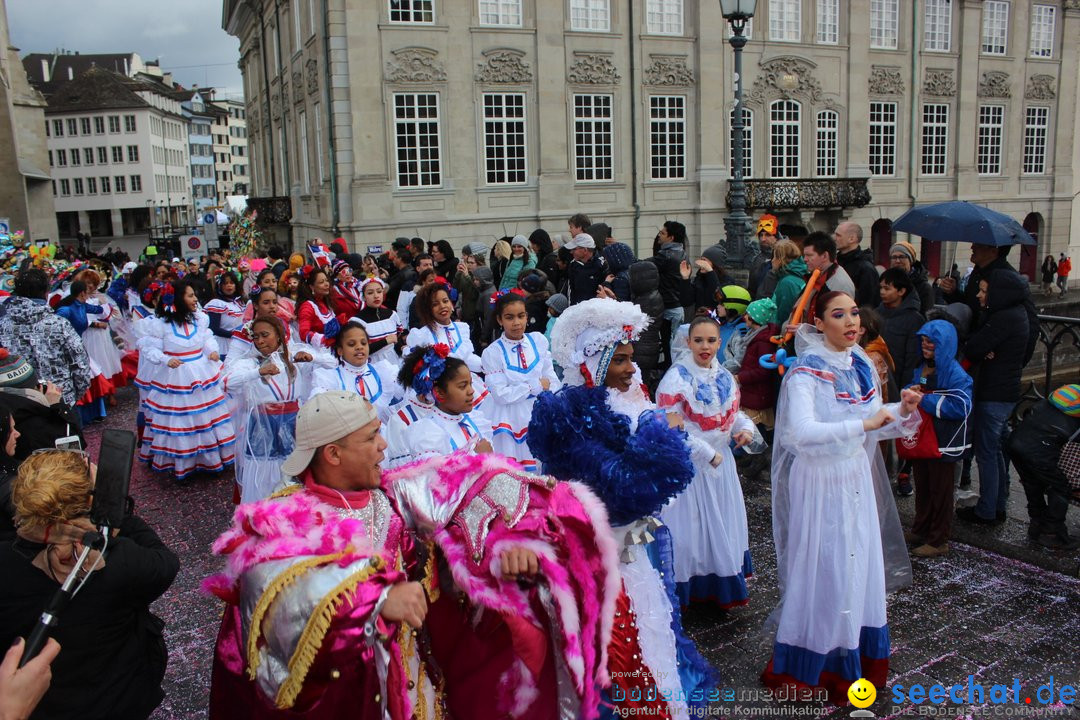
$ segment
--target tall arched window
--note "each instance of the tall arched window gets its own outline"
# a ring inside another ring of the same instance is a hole
[[[752,131],[753,121],[753,111],[743,105],[744,133],[744,153],[743,178],[753,178],[753,135]],[[729,136],[729,165],[731,169],[730,176],[734,177],[734,126],[735,112],[733,108],[729,113],[729,128],[731,128]]]
[[[770,178],[798,178],[800,174],[800,128],[801,108],[799,103],[789,100],[777,100],[770,105]]]
[[[837,177],[838,157],[838,112],[826,110],[817,113],[816,132],[816,176],[828,178]]]

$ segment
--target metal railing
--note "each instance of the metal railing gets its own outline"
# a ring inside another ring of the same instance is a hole
[[[799,179],[745,179],[747,209],[771,210],[784,209],[863,207],[871,202],[867,178]],[[730,182],[726,201],[729,207],[731,202]]]
[[[1014,413],[1014,417],[1023,417],[1033,404],[1045,398],[1058,387],[1068,381],[1080,382],[1080,318],[1046,315],[1039,315],[1039,336],[1034,355],[1024,370],[1031,371],[1041,363],[1043,367],[1041,382],[1037,379],[1029,379],[1024,386],[1024,391]],[[1055,369],[1064,366],[1077,366],[1071,370],[1072,377],[1054,379],[1059,372]]]
[[[274,196],[272,197],[248,197],[246,202],[249,209],[257,211],[259,222],[266,224],[288,224],[292,217],[291,197],[287,196]]]

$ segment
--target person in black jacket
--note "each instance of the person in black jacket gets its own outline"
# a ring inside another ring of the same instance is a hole
[[[659,367],[659,361],[661,342],[661,320],[664,310],[664,304],[659,292],[659,275],[656,265],[652,262],[646,260],[633,263],[628,270],[630,286],[631,298],[652,321],[642,332],[638,341],[634,343],[634,360],[641,371],[643,380],[653,397],[662,376]]]
[[[855,298],[858,305],[875,304],[879,288],[878,283],[879,277],[873,259],[872,251],[861,249],[860,245],[863,235],[861,226],[856,223],[848,221],[840,224],[833,233],[837,249],[836,261],[847,272],[855,286],[856,291]]]
[[[1067,479],[1059,467],[1058,462],[1064,444],[1080,431],[1080,384],[1062,386],[1048,398],[1038,402],[1027,416],[1012,432],[1008,445],[1010,458],[1017,470],[1026,494],[1030,521],[1028,536],[1040,544],[1053,548],[1075,549],[1080,546],[1080,538],[1070,536],[1065,522],[1071,494]]]
[[[935,303],[935,297],[934,290],[928,279],[927,271],[917,259],[914,245],[905,241],[899,241],[891,246],[889,255],[890,267],[898,267],[907,272],[914,286],[920,297],[920,309],[924,314],[928,313]]]
[[[605,277],[603,285],[611,290],[615,298],[620,301],[631,301],[631,292],[628,271],[629,267],[637,261],[633,251],[629,246],[623,243],[616,242],[607,245],[601,250],[608,268],[608,273]]]
[[[557,260],[557,254],[554,250],[552,241],[549,234],[544,229],[536,229],[529,235],[529,242],[532,253],[536,260],[536,268],[544,273],[555,289],[560,286],[560,275]]]
[[[412,267],[413,256],[410,250],[402,248],[391,251],[390,257],[395,270],[388,283],[388,287],[384,304],[391,309],[396,308],[402,290],[411,291],[417,282],[418,278],[416,271]]]
[[[566,269],[568,290],[567,295],[571,305],[579,303],[596,297],[597,289],[606,277],[607,267],[598,253],[594,239],[587,234],[583,233],[577,235],[563,247],[572,253],[573,259]]]
[[[958,518],[978,524],[991,524],[1004,521],[1008,494],[1008,476],[1003,449],[1008,420],[1021,394],[1021,378],[1026,359],[1026,349],[1030,331],[1025,303],[1030,299],[1026,281],[1012,270],[998,270],[978,280],[977,297],[985,306],[985,320],[981,328],[971,335],[963,349],[964,358],[976,368],[974,391],[974,426],[975,456],[979,471],[980,497],[975,507],[957,511]]]
[[[17,637],[26,637],[35,627],[42,610],[68,574],[93,575],[67,606],[52,634],[63,649],[52,666],[52,683],[33,717],[77,717],[81,720],[139,719],[148,717],[163,699],[161,684],[167,660],[161,621],[150,613],[149,605],[170,587],[180,567],[177,557],[140,518],[129,515],[109,541],[97,566],[76,567],[75,557],[81,550],[82,534],[93,527],[85,517],[91,505],[92,469],[81,454],[57,450],[32,456],[20,466],[11,494],[20,523],[16,539],[0,544],[0,571],[6,581],[0,595],[0,641],[8,645]]]
[[[898,387],[904,387],[911,383],[913,370],[922,362],[921,341],[916,333],[926,320],[919,309],[920,301],[907,273],[897,268],[890,268],[882,274],[879,283],[879,292],[881,303],[875,308],[883,322],[881,336],[885,341],[895,365],[895,376]]]
[[[691,283],[693,291],[693,303],[695,310],[699,308],[711,308],[715,306],[716,300],[716,293],[723,287],[730,285],[738,284],[724,269],[723,265],[726,259],[726,251],[721,245],[714,245],[704,249],[701,256],[694,263],[698,270]]]

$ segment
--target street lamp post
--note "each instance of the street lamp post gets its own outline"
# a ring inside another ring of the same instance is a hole
[[[724,221],[726,231],[728,264],[733,267],[744,267],[747,261],[746,252],[747,241],[750,231],[750,218],[746,213],[746,188],[743,176],[745,145],[743,106],[742,50],[748,39],[743,33],[747,22],[754,15],[757,0],[720,0],[722,16],[731,26],[732,34],[729,40],[734,52],[734,68],[735,104],[732,123],[733,139],[732,176],[729,211]]]

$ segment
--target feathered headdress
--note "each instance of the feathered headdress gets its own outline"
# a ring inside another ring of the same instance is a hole
[[[595,298],[570,306],[559,318],[551,333],[551,350],[553,359],[564,369],[564,381],[572,385],[602,385],[606,374],[608,365],[617,345],[635,341],[652,320],[636,304],[605,298]]]
[[[448,345],[440,343],[430,347],[416,363],[413,368],[413,378],[410,386],[418,395],[429,396],[435,383],[444,372],[446,359],[449,355],[450,350]]]

